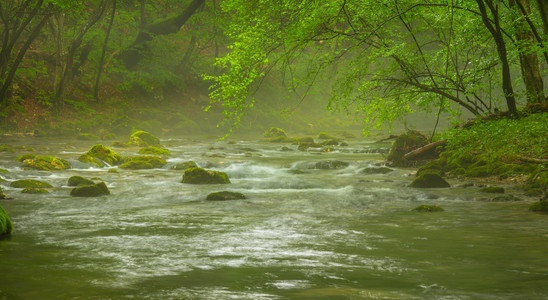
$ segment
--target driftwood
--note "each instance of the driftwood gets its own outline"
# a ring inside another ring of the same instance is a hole
[[[405,154],[404,157],[406,159],[410,159],[417,156],[436,148],[436,147],[444,145],[447,141],[446,139],[431,143],[419,148]]]
[[[524,162],[533,163],[543,164],[544,163],[548,163],[548,159],[540,159],[528,157],[523,156],[519,155],[515,156],[520,160]]]

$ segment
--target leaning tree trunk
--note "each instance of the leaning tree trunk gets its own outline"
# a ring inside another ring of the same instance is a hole
[[[544,35],[547,39],[548,37],[548,1],[544,0],[537,0],[538,7],[543,25],[544,29]]]
[[[200,6],[204,4],[206,0],[193,0],[185,10],[180,14],[170,18],[157,22],[146,25],[144,27],[139,33],[134,43],[129,48],[125,50],[120,59],[125,63],[126,67],[131,68],[135,66],[142,58],[147,49],[146,43],[152,40],[154,36],[175,33],[180,29],[197,10]]]
[[[520,67],[527,94],[527,104],[538,103],[543,103],[544,101],[543,82],[539,66],[539,62],[537,52],[535,51],[536,45],[533,33],[524,19],[531,13],[529,0],[510,0],[510,6],[515,9],[517,13],[521,18],[518,19],[516,30],[516,38],[519,51]]]
[[[96,102],[99,102],[99,90],[100,80],[103,69],[103,65],[106,52],[107,45],[109,37],[112,27],[115,16],[116,10],[116,0],[113,0],[113,5],[111,15],[104,42],[102,52],[99,63],[99,67],[95,83],[94,90],[94,98]]]

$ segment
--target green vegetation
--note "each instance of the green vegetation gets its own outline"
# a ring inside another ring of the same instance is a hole
[[[125,157],[123,163],[119,167],[123,169],[144,169],[161,168],[166,164],[166,160],[160,157],[156,156],[136,156],[134,157]]]
[[[120,155],[109,148],[99,144],[98,144],[89,149],[84,155],[80,156],[79,161],[89,163],[94,163],[101,167],[105,165],[101,161],[97,161],[97,159],[104,161],[110,165],[118,165],[122,163],[123,159]]]
[[[195,167],[193,168],[189,168],[184,171],[181,183],[196,184],[229,184],[230,182],[227,174],[223,172],[202,169],[202,168]]]
[[[101,182],[96,184],[84,186],[76,187],[75,188],[71,190],[70,194],[71,196],[80,197],[96,197],[104,195],[109,195],[110,191],[109,190],[104,182]]]
[[[410,187],[419,188],[443,188],[450,187],[450,184],[437,173],[424,173],[422,174],[417,176],[410,185]]]
[[[143,154],[162,155],[171,155],[170,151],[166,149],[150,146],[151,147],[147,147],[141,148],[138,152],[139,154]]]
[[[20,180],[17,180],[10,183],[11,188],[12,187],[19,188],[49,188],[54,187],[50,184],[42,181],[30,179],[24,179]]]
[[[88,179],[81,176],[71,176],[68,180],[67,185],[70,186],[76,186],[93,185],[94,183],[93,181]]]
[[[47,156],[37,156],[39,157],[29,158],[23,160],[22,168],[24,169],[47,170],[45,171],[64,170],[69,169],[72,167],[70,163],[63,159]]]
[[[2,206],[0,206],[0,236],[7,235],[11,234],[13,227],[11,220]]]
[[[34,194],[47,194],[49,193],[46,189],[42,188],[26,188],[22,190],[21,193]]]

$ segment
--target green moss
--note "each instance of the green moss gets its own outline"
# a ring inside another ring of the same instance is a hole
[[[245,195],[241,193],[235,192],[223,191],[219,191],[221,192],[217,192],[209,194],[206,198],[206,200],[215,201],[238,200],[239,199],[246,199]]]
[[[23,160],[22,169],[28,169],[45,170],[49,171],[60,170],[64,170],[68,169],[72,167],[66,160],[48,156],[41,156],[30,159]]]
[[[433,173],[431,172],[437,173],[441,176],[445,175],[444,174],[442,165],[440,161],[441,160],[434,160],[426,163],[426,164],[419,168],[416,174],[416,176],[418,176],[426,171]]]
[[[149,164],[154,168],[161,168],[167,163],[165,159],[157,156],[143,155],[141,156],[130,157],[126,157],[124,158],[124,162],[120,167],[120,168],[131,169],[135,168],[140,165],[135,162],[143,162]],[[143,168],[147,169],[146,165],[142,164]]]
[[[275,137],[272,137],[267,139],[268,142],[277,143],[289,143],[293,142],[293,139],[288,138],[284,136],[279,136]]]
[[[296,145],[300,145],[302,143],[315,143],[314,139],[311,137],[302,137],[300,138],[294,138],[293,144]]]
[[[193,161],[188,161],[186,162],[180,163],[175,165],[170,168],[173,170],[183,170],[183,171],[190,168],[198,167],[196,163]]]
[[[85,186],[77,187],[73,189],[72,189],[70,194],[71,196],[80,197],[95,197],[105,195],[109,195],[110,193],[105,183],[101,182],[96,184]]]
[[[6,174],[10,172],[6,169],[4,169],[0,168],[0,173],[5,173]]]
[[[119,173],[119,171],[117,170],[118,169],[112,168],[108,170],[108,173]]]
[[[11,182],[10,186],[16,188],[49,188],[53,187],[53,186],[46,182],[30,179],[21,179],[23,180],[18,180]]]
[[[119,166],[122,169],[129,169],[133,170],[142,169],[152,169],[154,168],[153,165],[145,161],[128,161]]]
[[[104,167],[105,165],[102,161],[98,159],[87,154],[83,154],[77,159],[81,162],[86,163],[91,163],[100,168]]]
[[[456,175],[464,175],[466,174],[466,170],[463,168],[457,168],[453,170],[452,169],[451,174]]]
[[[151,134],[145,131],[136,131],[130,136],[128,144],[141,147],[148,146],[156,146],[160,145],[160,139]]]
[[[542,201],[539,201],[534,203],[530,205],[529,210],[535,212],[548,212],[548,201],[546,200]]]
[[[7,213],[1,205],[0,207],[0,235],[10,235],[13,229],[13,226],[11,221]]]
[[[125,148],[129,147],[131,146],[126,143],[118,141],[113,141],[111,144],[112,147]]]
[[[14,159],[16,160],[14,161],[23,162],[28,159],[35,159],[37,156],[34,154],[26,154],[21,156],[20,156]]]
[[[489,166],[481,166],[477,167],[473,167],[466,170],[466,176],[471,177],[487,177],[493,175],[493,172],[491,167]]]
[[[181,183],[198,184],[226,184],[230,183],[230,181],[227,174],[223,172],[209,170],[205,170],[201,168],[196,167],[194,168],[190,168],[184,171]]]
[[[334,139],[336,138],[332,136],[325,132],[321,132],[318,134],[318,138],[321,139]]]
[[[280,128],[276,127],[271,127],[264,133],[264,137],[268,138],[283,137],[287,137],[287,136],[284,130]]]
[[[88,179],[81,176],[73,176],[69,178],[67,184],[69,186],[78,186],[93,185],[94,183],[93,181]]]
[[[92,157],[103,161],[109,164],[110,165],[118,165],[122,163],[122,158],[120,155],[104,145],[98,144],[89,149],[85,154],[86,154]]]
[[[495,187],[491,186],[489,187],[485,187],[480,189],[479,191],[485,193],[501,193],[501,194],[505,192],[504,188],[500,187]]]
[[[0,152],[8,152],[12,153],[16,151],[11,146],[7,145],[0,145]]]
[[[151,147],[147,147],[141,148],[138,152],[139,154],[143,154],[162,155],[171,155],[170,151],[166,149],[150,146]]]
[[[49,193],[46,189],[40,188],[26,188],[22,190],[21,193],[36,194],[45,194]]]
[[[326,146],[335,146],[339,145],[339,142],[337,140],[331,139],[326,141],[325,141],[321,143],[321,145]]]
[[[442,178],[439,174],[433,173],[426,173],[419,175],[410,185],[410,187],[419,188],[441,188],[450,187],[450,184]]]
[[[444,209],[436,205],[420,205],[412,210],[412,211],[421,212],[440,212],[444,211]]]

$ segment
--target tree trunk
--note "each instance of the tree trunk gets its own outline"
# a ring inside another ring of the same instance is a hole
[[[524,19],[518,19],[516,31],[516,38],[519,50],[520,66],[521,71],[527,94],[527,104],[540,103],[544,102],[543,82],[542,77],[540,72],[538,56],[535,50],[536,45],[534,36]],[[529,0],[510,0],[510,6],[515,9],[518,16],[524,18],[531,13]]]
[[[545,39],[548,39],[548,1],[546,0],[537,0],[539,11],[543,25],[544,29],[544,33]]]
[[[500,26],[500,20],[497,8],[494,4],[492,0],[476,0],[480,11],[483,23],[490,32],[495,42],[499,59],[502,65],[502,88],[507,104],[508,109],[511,114],[515,115],[517,114],[517,110],[513,88],[506,46]],[[486,4],[488,6],[493,18],[494,27],[488,14]]]
[[[104,60],[106,52],[107,45],[109,37],[112,27],[115,16],[116,10],[116,0],[113,0],[113,5],[112,9],[111,16],[107,30],[101,56],[99,63],[99,67],[95,83],[94,90],[94,98],[98,103],[99,101],[99,88],[101,75],[102,73]]]
[[[147,25],[140,31],[135,41],[121,56],[121,60],[125,63],[126,67],[131,68],[135,66],[143,58],[143,53],[147,51],[146,43],[152,40],[154,36],[175,33],[181,28],[196,11],[199,7],[205,3],[205,0],[193,0],[185,10],[180,14],[170,18]]]

